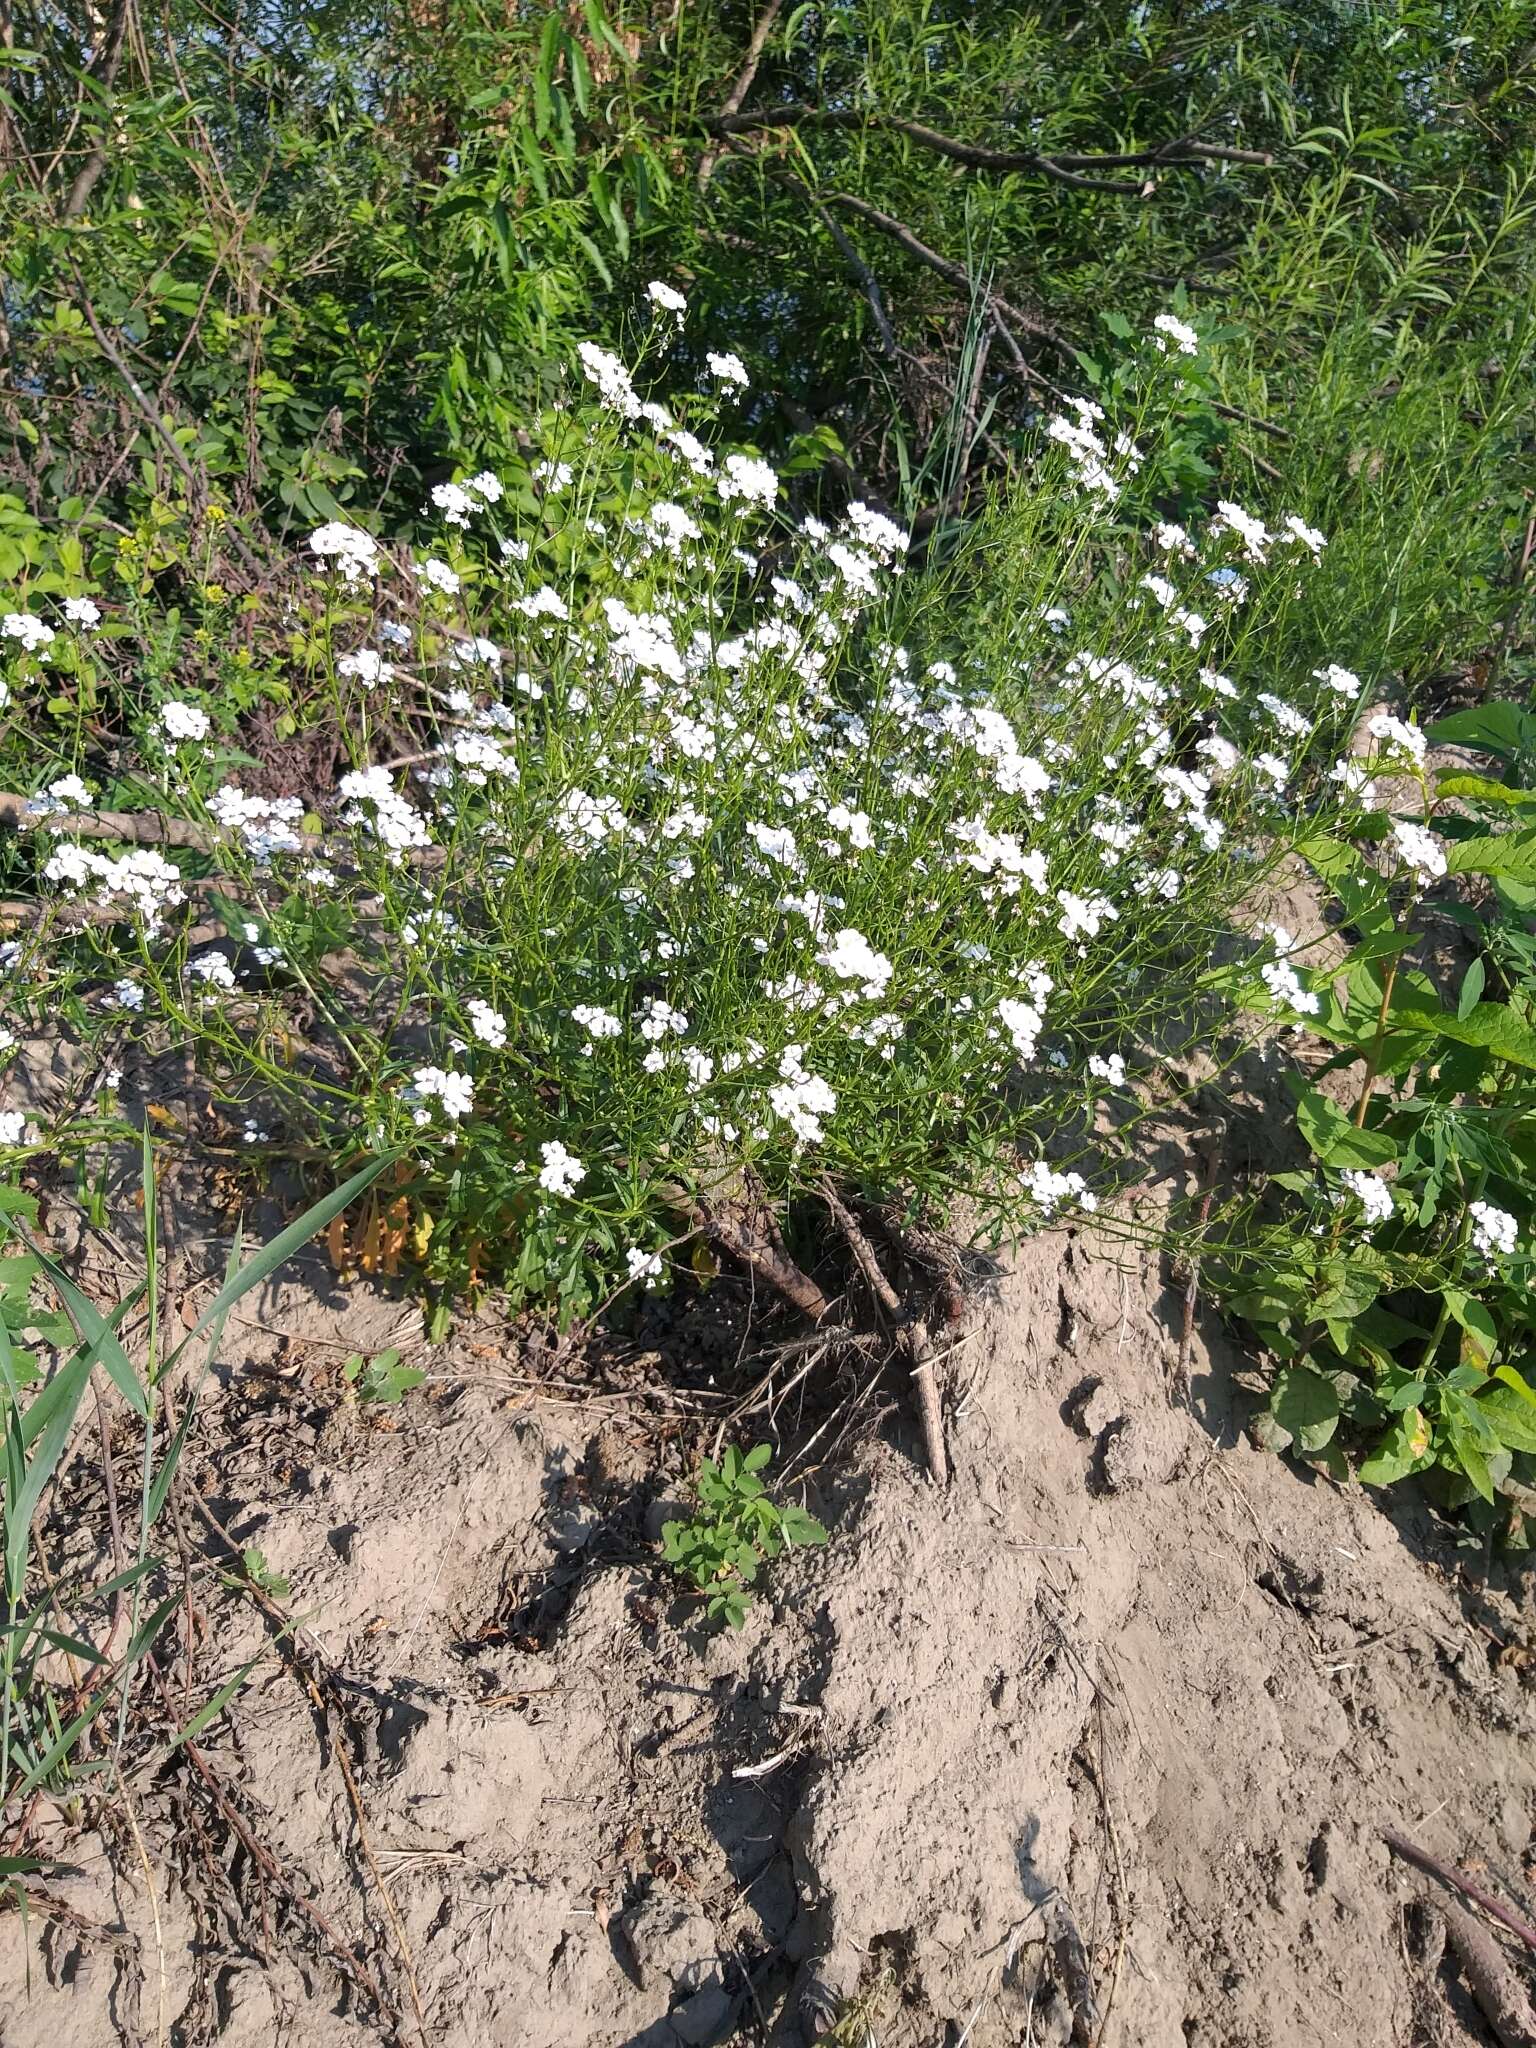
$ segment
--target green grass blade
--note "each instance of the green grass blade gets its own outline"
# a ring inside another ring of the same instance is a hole
[[[24,1449],[31,1447],[48,1423],[58,1402],[66,1397],[65,1391],[56,1391],[63,1376],[62,1371],[46,1384],[22,1412],[20,1422],[20,1441]],[[134,1303],[131,1297],[114,1312],[112,1320],[114,1332]],[[93,1361],[96,1354],[92,1347],[86,1346],[76,1354],[76,1360],[83,1357]]]
[[[66,1307],[83,1340],[98,1347],[102,1363],[130,1406],[142,1418],[148,1417],[148,1399],[133,1366],[117,1340],[116,1331],[127,1312],[143,1297],[145,1282],[140,1285],[108,1320],[77,1286],[67,1273],[28,1236],[21,1232]]]
[[[304,1213],[257,1252],[241,1270],[228,1279],[193,1328],[187,1341],[207,1329],[218,1318],[222,1318],[236,1302],[266,1279],[353,1201],[399,1156],[395,1152],[378,1157]]]
[[[165,1625],[181,1604],[183,1594],[178,1590],[165,1598],[142,1624],[129,1643],[123,1662],[124,1671],[132,1669],[149,1650]]]
[[[167,1748],[173,1751],[183,1743],[194,1740],[210,1722],[221,1713],[255,1668],[262,1660],[263,1652],[252,1658],[215,1692],[207,1702],[171,1740]]]
[[[78,1407],[95,1360],[95,1349],[82,1349],[56,1377],[45,1392],[55,1393],[47,1422],[37,1438],[18,1491],[6,1504],[5,1557],[6,1582],[13,1599],[20,1599],[24,1563],[30,1539],[32,1520],[44,1488],[54,1475],[67,1447]]]
[[[98,1717],[112,1696],[110,1689],[105,1689],[66,1726],[9,1795],[10,1801],[19,1803],[64,1761],[81,1736]]]

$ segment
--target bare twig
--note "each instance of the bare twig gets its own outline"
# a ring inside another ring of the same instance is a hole
[[[835,193],[827,196],[826,205],[843,209],[868,222],[893,239],[921,264],[963,289],[973,298],[983,296],[966,268],[923,243],[904,223],[853,194]],[[1018,307],[996,293],[991,293],[991,302],[1011,324],[1060,348],[1068,347],[1064,337],[1041,318]]]
[[[754,81],[769,36],[782,7],[782,0],[767,0],[753,27],[743,65],[714,122],[706,124],[713,127],[718,123],[727,123],[734,119]],[[719,158],[720,151],[707,151],[700,161],[696,180],[701,196],[707,188]]]
[[[809,195],[815,210],[841,254],[850,272],[859,283],[872,312],[885,352],[895,362],[899,354],[895,334],[886,310],[878,278],[861,256],[851,240],[819,198]]]
[[[1182,1323],[1173,1390],[1175,1399],[1187,1406],[1189,1402],[1189,1369],[1200,1274],[1199,1247],[1189,1253],[1184,1295]],[[1219,1129],[1209,1135],[1201,1170],[1202,1194],[1198,1225],[1201,1241],[1207,1226],[1214,1195],[1219,1143],[1222,1133]]]
[[[658,1191],[669,1207],[690,1221],[699,1233],[723,1247],[744,1264],[774,1292],[819,1323],[831,1315],[833,1305],[813,1279],[784,1252],[725,1205],[708,1203],[692,1196],[678,1184],[669,1184]]]
[[[1095,1994],[1091,1962],[1071,1909],[1059,1889],[1049,1900],[1045,1909],[1047,1936],[1060,1983],[1073,2017],[1073,2038],[1089,2048],[1101,2038],[1101,2018]]]
[[[77,305],[104,357],[119,376],[147,427],[164,447],[186,483],[190,503],[196,508],[206,507],[206,481],[193,468],[184,450],[165,424],[157,408],[102,325],[73,254],[66,251],[66,262],[73,280]],[[239,534],[231,528],[227,538],[247,572],[259,581],[263,574],[262,568]]]
[[[999,150],[969,143],[903,117],[864,110],[820,108],[804,103],[790,103],[783,107],[724,112],[704,122],[709,132],[722,136],[753,130],[808,126],[896,133],[972,170],[1005,173],[1033,171],[1068,186],[1133,197],[1142,194],[1139,182],[1106,178],[1096,174],[1115,169],[1193,168],[1220,161],[1268,168],[1274,161],[1272,154],[1204,142],[1190,135],[1145,150],[1113,154],[1045,153],[1033,150]]]
[[[1536,1952],[1536,1928],[1458,1869],[1439,1860],[1393,1829],[1383,1829],[1382,1837],[1393,1852],[1442,1884],[1468,1898],[1530,1948]]]
[[[365,1991],[381,2014],[389,2011],[376,1978],[365,1961],[255,1835],[224,1789],[197,1744],[188,1738],[180,1746],[202,1780],[217,1809],[257,1866],[320,1932],[329,1947]]]
[[[121,61],[133,0],[118,0],[109,19],[99,54],[93,53],[90,63],[91,81],[103,97],[103,114],[110,117],[112,96]],[[102,139],[90,152],[70,185],[60,212],[61,221],[70,222],[82,214],[107,163],[107,144],[104,130]]]
[[[99,811],[45,812],[31,809],[32,799],[18,793],[0,791],[0,825],[21,832],[41,831],[68,837],[120,841],[138,845],[178,847],[210,854],[235,841],[234,837],[205,826],[156,811],[121,812]],[[447,849],[435,845],[404,850],[407,863],[427,869],[442,865],[447,859]],[[318,853],[327,847],[323,834],[296,834],[299,850]]]

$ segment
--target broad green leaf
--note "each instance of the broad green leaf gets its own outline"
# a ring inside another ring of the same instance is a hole
[[[1381,1487],[1395,1484],[1415,1470],[1427,1458],[1430,1442],[1429,1431],[1420,1412],[1414,1409],[1404,1414],[1381,1438],[1373,1451],[1360,1465],[1358,1475],[1364,1484]]]
[[[1479,1001],[1464,1018],[1449,1010],[1412,1007],[1393,1011],[1393,1024],[1483,1049],[1521,1067],[1536,1069],[1536,1033],[1506,1005]]]
[[[1451,843],[1446,849],[1447,869],[1450,874],[1479,874],[1498,877],[1520,883],[1536,883],[1536,827],[1522,831],[1480,836]]]
[[[1296,842],[1295,851],[1325,882],[1336,883],[1340,877],[1360,875],[1365,866],[1363,856],[1347,843],[1327,835],[1318,834]]]
[[[1455,1459],[1480,1496],[1491,1506],[1494,1499],[1494,1488],[1487,1458],[1482,1447],[1471,1434],[1453,1423],[1448,1423],[1446,1434]]]
[[[1319,1090],[1309,1089],[1301,1097],[1296,1110],[1297,1124],[1314,1155],[1325,1164],[1338,1168],[1372,1168],[1397,1159],[1398,1149],[1394,1141],[1382,1132],[1356,1128],[1351,1118]]]
[[[1426,737],[1436,746],[1448,744],[1465,745],[1503,756],[1516,754],[1536,742],[1536,719],[1516,705],[1501,700],[1449,715],[1428,727]]]
[[[824,1544],[827,1539],[826,1529],[819,1521],[798,1505],[791,1505],[783,1510],[781,1521],[782,1532],[786,1539],[793,1544],[810,1545]]]
[[[1336,1429],[1341,1410],[1338,1392],[1332,1381],[1305,1365],[1283,1367],[1277,1376],[1270,1406],[1275,1418],[1299,1447],[1309,1452],[1320,1451],[1330,1440]]]
[[[1491,1388],[1476,1398],[1476,1405],[1499,1442],[1512,1450],[1536,1455],[1536,1415],[1521,1395],[1502,1384]]]
[[[1533,1391],[1524,1377],[1515,1366],[1505,1363],[1494,1368],[1493,1377],[1511,1388],[1536,1412],[1536,1391]]]
[[[1461,1356],[1463,1362],[1484,1370],[1490,1364],[1498,1346],[1498,1332],[1492,1316],[1484,1305],[1460,1290],[1448,1288],[1443,1294],[1448,1311],[1463,1333]]]
[[[1362,1248],[1348,1256],[1326,1260],[1319,1269],[1318,1290],[1312,1304],[1314,1313],[1320,1317],[1355,1318],[1371,1306],[1382,1289],[1387,1273],[1381,1263]]]
[[[1442,777],[1437,785],[1437,796],[1466,798],[1492,804],[1515,807],[1536,803],[1536,792],[1514,788],[1507,784],[1472,774],[1459,773]]]

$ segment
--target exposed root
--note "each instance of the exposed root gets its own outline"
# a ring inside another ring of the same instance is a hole
[[[942,1487],[947,1484],[948,1471],[941,1410],[935,1371],[926,1329],[902,1300],[880,1266],[878,1259],[864,1232],[827,1179],[821,1183],[822,1194],[880,1308],[888,1315],[911,1362],[911,1376],[922,1428],[928,1468],[934,1483]]]
[[[1526,1991],[1490,1933],[1465,1910],[1448,1902],[1443,1908],[1448,1940],[1458,1959],[1464,1980],[1502,2048],[1536,2048],[1536,2023]]]
[[[745,1217],[741,1200],[695,1197],[674,1183],[660,1190],[663,1200],[710,1242],[717,1244],[750,1269],[767,1288],[819,1323],[831,1315],[833,1304],[818,1285],[784,1250]]]

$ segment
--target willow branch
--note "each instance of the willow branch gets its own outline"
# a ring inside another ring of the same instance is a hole
[[[724,102],[717,121],[728,122],[736,116],[755,79],[766,43],[782,7],[782,0],[767,0],[754,25],[743,66]],[[701,160],[697,174],[697,188],[701,194],[705,191],[718,161],[719,151],[709,151]]]
[[[1047,323],[997,294],[981,290],[964,266],[926,245],[904,223],[852,194],[830,194],[825,203],[856,215],[892,238],[920,263],[974,297],[987,298],[1012,326],[1018,327],[1059,348],[1068,348],[1064,337]]]
[[[1118,169],[1196,168],[1215,161],[1266,167],[1275,161],[1270,153],[1203,142],[1190,135],[1140,151],[1102,154],[1050,153],[1033,150],[999,150],[972,144],[907,118],[865,110],[819,108],[806,103],[789,103],[781,107],[739,111],[727,108],[704,123],[709,132],[722,136],[749,130],[808,126],[849,130],[881,130],[901,135],[969,169],[1002,173],[1033,171],[1067,186],[1135,197],[1143,188],[1134,181],[1101,178],[1094,173]]]
[[[106,124],[111,120],[115,82],[120,65],[133,0],[117,0],[108,24],[98,66],[92,62],[92,81],[98,84],[103,100],[103,137],[91,151],[72,182],[64,200],[60,216],[63,222],[72,221],[82,214],[107,162]]]

